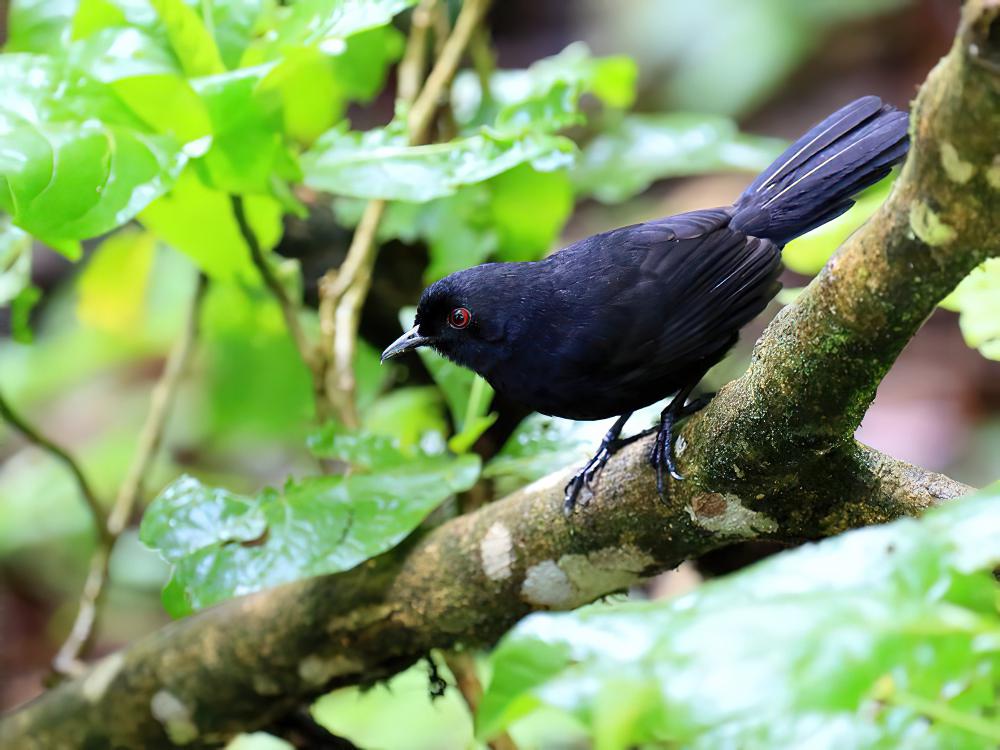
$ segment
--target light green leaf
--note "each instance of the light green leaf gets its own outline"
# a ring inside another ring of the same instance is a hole
[[[255,732],[251,733],[244,733],[237,735],[225,746],[225,750],[294,750],[294,746],[290,743],[273,735],[263,732]]]
[[[189,168],[182,173],[175,187],[169,194],[150,204],[139,216],[140,222],[168,244],[192,258],[207,275],[220,281],[251,280],[258,278],[257,272],[252,263],[247,246],[236,223],[228,195],[220,191],[205,186]],[[282,208],[273,198],[251,195],[244,200],[248,220],[263,249],[269,249],[276,244],[282,233]]]
[[[967,345],[977,348],[988,359],[1000,360],[1000,258],[992,258],[977,268],[959,284],[952,294],[941,303],[943,307],[961,314],[959,323]]]
[[[96,80],[106,84],[143,122],[150,130],[170,135],[185,145],[211,134],[212,125],[205,107],[167,48],[147,33],[136,28],[105,28],[72,45],[68,59]],[[191,147],[196,156],[207,147],[207,143],[199,148]]]
[[[411,452],[418,447],[429,452],[441,452],[444,448],[444,438],[448,431],[440,393],[434,387],[406,387],[396,389],[375,399],[363,416],[362,426],[367,432],[388,436],[396,440],[403,450]]]
[[[266,489],[251,499],[203,485],[189,476],[172,483],[150,506],[143,517],[139,538],[173,565],[172,592],[183,591],[187,611],[197,610],[222,600],[297,579],[347,570],[394,547],[414,530],[427,514],[453,493],[468,489],[479,475],[478,457],[421,456],[417,460],[372,474],[315,477],[288,483],[282,491]],[[175,616],[181,602],[171,598]]]
[[[537,61],[525,70],[503,70],[495,72],[490,79],[489,96],[484,98],[478,75],[469,70],[458,76],[453,87],[452,97],[456,120],[463,126],[493,124],[499,130],[512,134],[518,134],[529,131],[555,131],[585,121],[578,105],[582,93],[592,93],[609,107],[628,108],[634,100],[637,69],[633,60],[622,56],[594,58],[585,44],[578,42],[569,46],[557,55]]]
[[[155,253],[156,239],[151,233],[127,227],[105,239],[93,253],[78,281],[79,298],[77,305],[77,315],[84,324],[107,332],[127,333],[141,323],[147,287]]]
[[[317,45],[325,51],[334,53],[340,50],[344,39],[354,34],[390,23],[397,14],[416,4],[416,0],[300,0],[292,6],[290,16],[279,25],[277,38],[272,44],[278,49],[290,46]]]
[[[211,148],[201,161],[209,185],[230,193],[277,195],[273,184],[276,179],[295,180],[299,177],[298,167],[283,135],[280,97],[274,92],[260,89],[260,84],[273,69],[272,63],[195,79],[191,83],[206,107],[212,124],[213,137]]]
[[[821,738],[827,747],[994,748],[1000,736],[994,708],[1000,676],[1000,613],[995,606],[999,589],[991,571],[1000,560],[1000,489],[1000,484],[971,498],[956,500],[921,518],[860,530],[781,554],[673,600],[591,606],[573,613],[533,615],[520,623],[493,652],[493,678],[483,698],[477,720],[480,737],[486,739],[541,703],[572,714],[590,728],[596,747],[613,748],[666,744],[696,748],[736,747],[745,748],[807,747]]]
[[[422,146],[406,146],[404,135],[388,130],[377,130],[360,133],[339,128],[326,133],[302,158],[306,185],[339,195],[356,197],[421,202],[453,194],[462,186],[482,182],[523,163],[530,163],[537,169],[548,171],[567,164],[574,151],[572,143],[563,137],[531,134],[518,138],[497,137],[485,132],[445,143]]]
[[[214,39],[205,26],[199,14],[182,0],[148,0],[156,11],[160,22],[165,31],[171,47],[180,62],[185,74],[189,77],[214,75],[226,71]]]
[[[10,217],[0,215],[0,307],[11,303],[31,284],[31,259],[32,241],[29,235],[11,223]]]
[[[490,206],[492,223],[498,233],[499,241],[497,252],[498,259],[506,261],[536,260],[550,250],[572,212],[574,204],[573,188],[566,170],[540,172],[525,163],[493,178],[488,184],[491,192]]]
[[[8,21],[9,25],[7,41],[4,50],[8,52],[49,52],[67,41],[70,23],[78,0],[15,0],[6,6],[9,14]]]
[[[625,116],[617,125],[599,135],[585,147],[572,172],[573,181],[577,191],[608,203],[621,202],[643,191],[656,180],[723,170],[761,171],[782,151],[783,145],[779,140],[738,133],[735,123],[726,118],[706,115],[672,113],[657,115],[635,114]]]

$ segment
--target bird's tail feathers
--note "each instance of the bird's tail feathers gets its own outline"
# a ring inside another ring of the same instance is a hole
[[[884,103],[876,96],[867,96],[848,104],[815,126],[793,144],[747,188],[735,205],[731,225],[747,234],[768,239],[782,245],[841,214],[853,205],[852,197],[888,174],[894,164],[902,159],[908,148],[908,115]]]

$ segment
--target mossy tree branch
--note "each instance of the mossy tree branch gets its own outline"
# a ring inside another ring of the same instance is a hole
[[[856,442],[852,436],[884,373],[932,309],[971,268],[1000,250],[995,230],[1000,204],[996,135],[1000,130],[1000,1],[968,0],[954,48],[930,76],[915,105],[913,151],[885,208],[846,244],[796,304],[783,311],[760,340],[748,374],[724,388],[712,404],[684,427],[680,460],[689,480],[671,483],[668,503],[659,502],[647,461],[648,441],[635,444],[610,461],[589,503],[567,519],[562,512],[562,488],[569,472],[550,476],[502,500],[455,519],[389,553],[344,574],[301,581],[230,602],[170,626],[105,659],[83,677],[60,686],[0,723],[0,745],[23,748],[102,747],[168,747],[171,741],[194,747],[218,745],[236,732],[265,725],[303,701],[335,686],[368,682],[398,672],[432,648],[491,643],[532,609],[574,607],[737,539],[763,539],[793,543],[911,514],[970,490],[965,485],[890,458]]]

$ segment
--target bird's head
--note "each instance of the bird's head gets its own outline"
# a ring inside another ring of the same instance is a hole
[[[508,299],[517,286],[511,284],[512,276],[519,276],[521,264],[491,263],[456,272],[434,283],[424,291],[419,302],[413,327],[382,352],[382,361],[422,346],[429,346],[448,358],[485,376],[495,364],[505,357],[508,339],[517,324],[516,299]]]

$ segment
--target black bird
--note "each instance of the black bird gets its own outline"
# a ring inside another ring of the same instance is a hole
[[[672,451],[673,423],[704,405],[705,400],[686,400],[704,375],[735,344],[740,329],[763,310],[780,288],[781,250],[786,243],[845,212],[853,203],[851,197],[885,176],[907,151],[907,115],[869,95],[845,106],[808,131],[755,180],[732,206],[690,212],[608,231],[580,241],[537,262],[488,263],[451,274],[427,288],[420,299],[414,327],[383,351],[382,361],[425,344],[484,377],[499,392],[544,414],[580,420],[618,417],[596,454],[566,486],[565,509],[571,511],[583,486],[589,485],[610,457],[628,441],[619,436],[631,412],[674,394],[661,416],[651,460],[662,497],[666,470],[679,480]]]

